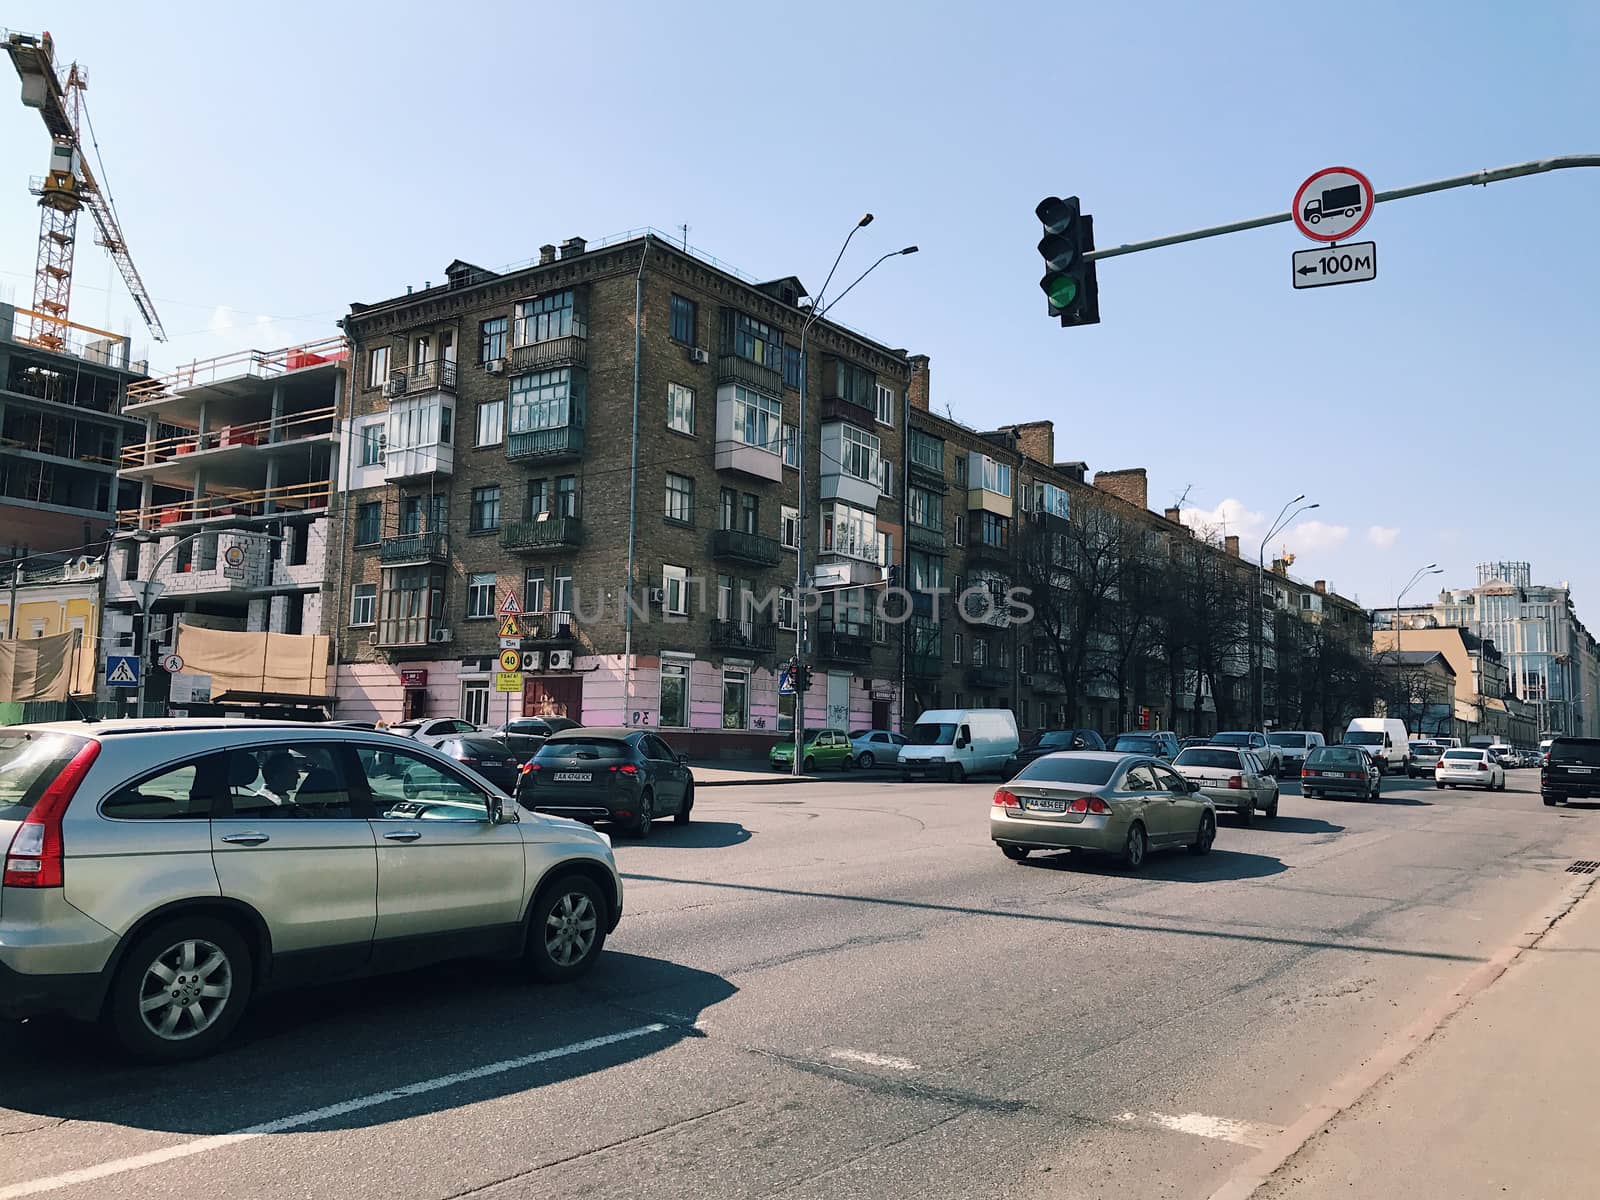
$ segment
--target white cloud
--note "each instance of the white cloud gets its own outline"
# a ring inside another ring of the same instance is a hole
[[[1331,524],[1315,520],[1293,525],[1283,534],[1283,539],[1293,549],[1326,549],[1342,545],[1347,541],[1350,531],[1348,526]]]
[[[1367,539],[1369,543],[1380,548],[1391,548],[1396,542],[1401,532],[1398,528],[1374,525],[1367,530]]]
[[[1199,533],[1212,535],[1220,539],[1224,535],[1240,535],[1243,556],[1248,559],[1255,556],[1271,521],[1266,514],[1249,510],[1242,502],[1234,498],[1226,498],[1212,510],[1185,509],[1181,515],[1182,522]],[[1293,552],[1337,547],[1346,543],[1350,534],[1350,527],[1314,520],[1301,520],[1293,523],[1274,537],[1274,545],[1268,548],[1274,558],[1285,545]]]

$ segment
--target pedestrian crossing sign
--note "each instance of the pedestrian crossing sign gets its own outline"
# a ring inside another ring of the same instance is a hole
[[[139,659],[134,655],[114,655],[108,657],[106,663],[106,673],[107,685],[111,687],[137,687],[139,682]]]
[[[503,596],[499,610],[500,614],[512,616],[520,615],[523,611],[518,600],[515,592],[508,590]]]

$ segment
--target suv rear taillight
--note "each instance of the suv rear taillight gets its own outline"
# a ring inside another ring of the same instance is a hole
[[[100,742],[91,739],[74,756],[43,792],[15,834],[5,857],[0,886],[26,888],[57,888],[64,884],[62,818],[77,789],[99,752]]]

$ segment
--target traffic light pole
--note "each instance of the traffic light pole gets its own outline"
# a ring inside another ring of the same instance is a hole
[[[1568,168],[1600,167],[1600,154],[1562,156],[1526,162],[1376,193],[1374,204],[1463,187],[1476,186]],[[1090,262],[1292,221],[1292,213],[1285,212],[1153,239],[1085,252],[1082,258]]]

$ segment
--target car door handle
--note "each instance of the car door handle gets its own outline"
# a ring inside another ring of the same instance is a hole
[[[419,831],[406,829],[386,832],[382,836],[388,840],[403,842],[414,842],[420,839],[421,835]]]
[[[253,831],[222,835],[221,839],[224,843],[248,846],[254,846],[267,843],[270,839],[268,834]]]

